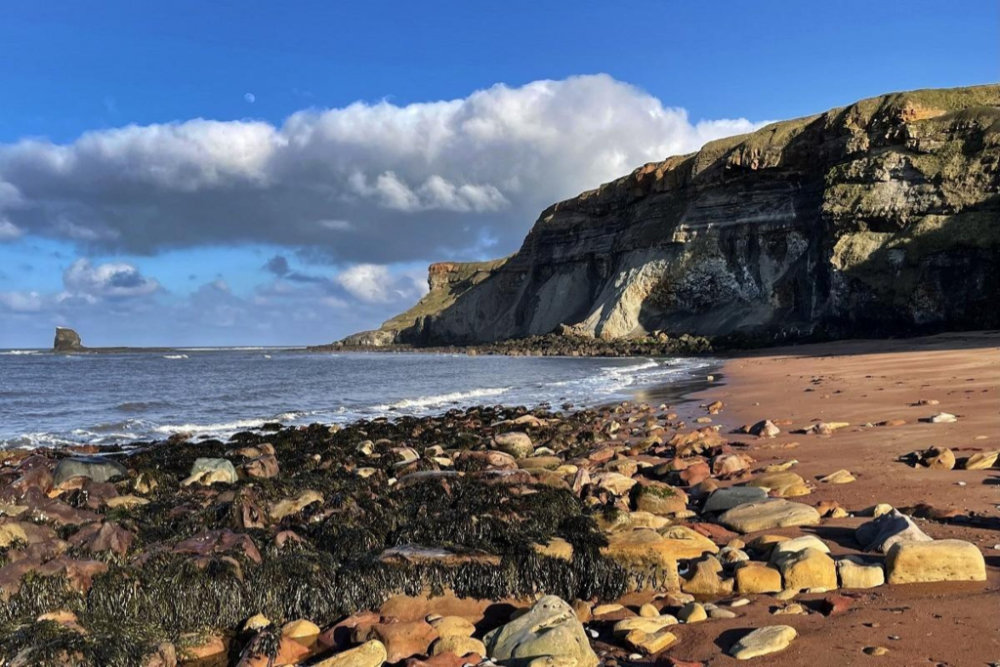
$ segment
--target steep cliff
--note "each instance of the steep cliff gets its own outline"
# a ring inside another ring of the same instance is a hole
[[[626,176],[544,210],[516,255],[495,263],[432,265],[429,293],[416,307],[383,325],[382,342],[437,344],[485,342],[564,330],[608,339],[641,335],[654,330],[705,335],[742,333],[776,339],[808,335],[904,334],[937,329],[1000,327],[1000,85],[889,94],[806,118],[776,123],[753,133],[709,143],[696,153],[642,166]]]

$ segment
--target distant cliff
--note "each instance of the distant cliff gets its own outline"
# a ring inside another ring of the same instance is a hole
[[[479,343],[559,331],[608,338],[634,337],[653,331],[707,335],[746,334],[766,339],[784,339],[815,334],[831,336],[905,334],[937,329],[1000,328],[1000,85],[889,94],[805,118],[772,124],[754,133],[711,142],[696,153],[642,166],[628,175],[544,210],[517,253],[500,262],[431,265],[429,293],[413,308],[365,335],[373,342],[427,344]]]

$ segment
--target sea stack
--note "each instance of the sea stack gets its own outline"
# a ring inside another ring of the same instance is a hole
[[[79,351],[84,349],[79,334],[74,330],[70,328],[60,327],[56,327],[53,349],[57,352],[62,352]]]

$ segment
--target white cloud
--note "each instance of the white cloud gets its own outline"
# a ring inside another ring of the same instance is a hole
[[[707,140],[755,128],[745,119],[692,123],[683,109],[666,107],[655,97],[603,74],[529,83],[516,89],[500,84],[460,99],[398,106],[385,102],[352,104],[344,108],[299,111],[278,128],[264,122],[196,120],[89,132],[67,146],[32,139],[0,147],[0,213],[24,233],[71,240],[82,249],[151,254],[165,248],[244,242],[268,243],[309,250],[339,263],[383,264],[476,253],[483,238],[495,239],[500,254],[515,249],[539,212],[549,204],[619,176],[643,163],[694,150]]]
[[[13,312],[27,313],[41,311],[44,305],[44,299],[42,295],[35,291],[20,292],[16,291],[0,292],[0,305]]]
[[[82,258],[77,260],[64,271],[63,281],[68,293],[83,296],[121,298],[145,296],[160,290],[160,285],[156,280],[143,276],[136,267],[126,263],[109,263],[92,266],[88,259]]]
[[[0,242],[8,241],[16,239],[22,236],[23,234],[22,230],[8,220],[0,216]]]

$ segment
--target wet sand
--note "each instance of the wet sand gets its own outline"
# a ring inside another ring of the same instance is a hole
[[[902,509],[923,503],[942,510],[956,510],[958,516],[944,521],[918,520],[920,527],[933,538],[958,538],[978,545],[986,557],[989,581],[982,583],[907,584],[857,591],[853,607],[843,615],[771,616],[769,610],[776,602],[768,596],[755,596],[738,618],[678,627],[679,646],[668,653],[672,658],[709,661],[711,665],[738,664],[722,652],[746,630],[778,622],[796,627],[800,637],[785,651],[757,661],[769,665],[847,665],[872,663],[883,665],[986,665],[1000,662],[1000,470],[928,470],[896,461],[901,454],[934,446],[949,446],[959,459],[979,451],[1000,449],[1000,332],[943,335],[910,340],[852,341],[774,349],[730,359],[723,364],[726,382],[696,395],[700,402],[725,401],[725,410],[713,418],[725,431],[763,419],[772,419],[783,431],[773,439],[744,438],[760,467],[793,459],[800,461],[793,469],[816,486],[812,495],[794,499],[814,505],[832,499],[853,513],[883,502]],[[782,534],[814,533],[826,541],[834,554],[861,553],[853,539],[854,528],[869,519],[854,517],[826,520],[815,528],[767,531]],[[789,433],[819,420],[848,422],[852,425],[827,436]],[[858,481],[841,485],[822,484],[817,479],[840,469],[850,469]],[[936,424],[918,421],[941,411],[958,415],[956,423]],[[883,646],[890,652],[882,657],[867,656],[864,647]],[[906,420],[901,426],[868,426],[894,419]],[[821,600],[823,595],[804,595],[798,601]],[[914,405],[928,399],[940,401],[939,405]]]

